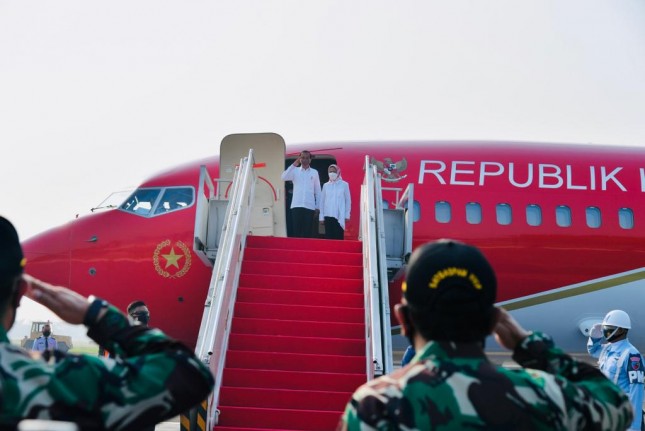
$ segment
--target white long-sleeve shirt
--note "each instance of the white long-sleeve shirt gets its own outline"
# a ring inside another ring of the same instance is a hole
[[[319,221],[323,221],[325,217],[331,217],[335,218],[343,229],[345,229],[345,220],[350,218],[351,210],[351,198],[348,183],[341,179],[337,179],[339,180],[326,182],[322,188]]]
[[[313,168],[303,169],[302,166],[296,167],[292,164],[281,175],[282,181],[293,181],[293,195],[290,208],[296,208],[300,207],[313,210],[320,209],[321,189],[319,176],[317,171]]]

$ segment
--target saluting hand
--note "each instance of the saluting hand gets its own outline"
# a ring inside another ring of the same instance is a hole
[[[37,279],[27,274],[23,274],[23,280],[29,285],[25,295],[29,298],[45,306],[55,313],[66,322],[74,324],[82,324],[89,307],[87,299],[81,295],[65,287],[55,286]]]
[[[512,351],[521,341],[529,335],[529,332],[524,329],[505,309],[496,307],[497,317],[497,322],[494,329],[495,338],[500,345]]]
[[[602,338],[603,334],[602,329],[602,325],[601,323],[597,323],[592,326],[590,333],[590,337],[593,338]]]

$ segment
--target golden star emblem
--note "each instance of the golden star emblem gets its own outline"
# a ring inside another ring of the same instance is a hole
[[[176,254],[174,250],[174,247],[172,247],[170,253],[171,254],[162,254],[162,257],[166,259],[166,264],[165,268],[167,269],[170,266],[174,266],[178,269],[179,269],[178,260],[184,256],[180,254]]]
[[[158,274],[165,278],[175,279],[183,276],[191,269],[191,256],[189,248],[181,241],[177,241],[173,244],[171,240],[167,239],[158,244],[154,251],[152,260],[155,269]],[[170,247],[170,252],[166,254],[162,254],[162,250],[168,250]],[[166,260],[164,271],[162,259]],[[179,254],[176,253],[175,248],[179,248]],[[171,265],[175,269],[170,269],[170,273],[168,270]],[[179,259],[184,258],[180,264]]]

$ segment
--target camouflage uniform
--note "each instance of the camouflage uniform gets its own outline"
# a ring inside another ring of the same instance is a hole
[[[481,348],[474,343],[429,342],[406,367],[365,384],[356,391],[347,407],[339,428],[353,430],[465,430],[469,429],[524,430],[625,430],[633,420],[629,401],[622,391],[591,365],[575,360],[555,347],[550,337],[536,332],[527,337],[514,351],[513,359],[526,369],[511,370],[496,366],[489,362]]]
[[[126,317],[111,305],[103,318],[89,328],[88,335],[98,343],[121,355],[118,359],[100,358],[89,355],[68,355],[58,351],[32,356],[25,350],[9,343],[5,330],[0,325],[0,426],[15,423],[22,418],[66,420],[76,422],[84,429],[135,430],[177,415],[206,398],[213,386],[213,376],[188,348],[156,329],[130,325]]]

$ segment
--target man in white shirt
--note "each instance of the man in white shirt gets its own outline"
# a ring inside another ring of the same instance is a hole
[[[310,166],[312,156],[310,152],[305,150],[301,152],[297,160],[284,171],[281,176],[283,181],[293,181],[293,195],[291,205],[291,214],[293,226],[293,236],[296,237],[308,238],[313,237],[313,229],[315,222],[315,214],[320,208],[320,203],[321,187],[318,172]]]

